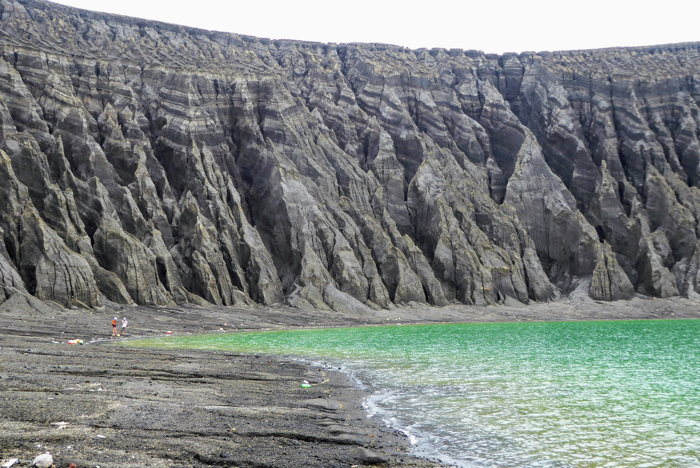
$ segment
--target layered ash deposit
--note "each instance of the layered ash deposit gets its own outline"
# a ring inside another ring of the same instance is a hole
[[[238,306],[279,303],[357,313],[413,301],[440,306],[452,302],[482,305],[507,302],[549,301],[575,290],[598,300],[626,299],[637,293],[656,297],[695,296],[700,280],[700,142],[700,43],[626,49],[497,55],[458,50],[416,50],[377,44],[327,44],[260,39],[79,10],[37,0],[0,0],[0,302],[16,292],[70,306],[96,307],[105,300],[150,305],[193,303]]]

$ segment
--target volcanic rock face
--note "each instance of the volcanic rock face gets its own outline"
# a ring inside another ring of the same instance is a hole
[[[295,306],[358,312],[416,301],[441,306],[453,301],[486,305],[513,299],[522,302],[551,300],[581,284],[589,284],[589,296],[599,300],[626,299],[638,293],[662,297],[696,293],[700,284],[700,86],[700,44],[643,48],[495,56],[460,50],[410,50],[393,46],[361,44],[333,45],[260,39],[77,10],[37,0],[0,0],[0,301],[18,292],[69,305],[98,306],[102,296],[115,302],[161,305],[190,302],[235,306],[286,301]]]

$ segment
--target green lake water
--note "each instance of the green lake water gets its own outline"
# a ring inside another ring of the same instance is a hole
[[[463,467],[700,467],[700,320],[666,321],[578,322],[467,324],[375,327],[181,336],[133,341],[128,345],[213,349],[294,356],[342,368],[373,394],[366,403],[368,411],[391,426],[404,430],[411,438],[415,454],[438,458]]]

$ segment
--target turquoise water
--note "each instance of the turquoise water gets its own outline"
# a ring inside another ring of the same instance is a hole
[[[414,452],[463,466],[532,467],[700,467],[700,320],[660,321],[465,324],[375,327],[251,333],[235,333],[140,340],[131,344],[216,349],[297,356],[344,368],[375,394],[367,401],[370,410],[393,426],[407,431],[414,443]]]

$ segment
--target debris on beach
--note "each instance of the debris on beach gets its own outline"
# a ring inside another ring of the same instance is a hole
[[[53,458],[51,454],[47,450],[47,452],[36,457],[35,457],[30,466],[34,467],[43,468],[50,468],[53,464]]]

